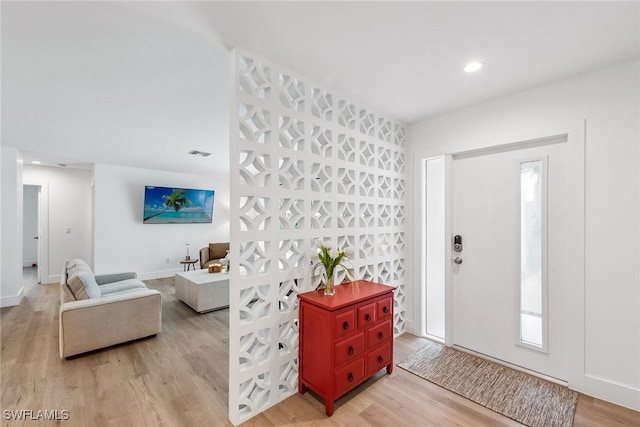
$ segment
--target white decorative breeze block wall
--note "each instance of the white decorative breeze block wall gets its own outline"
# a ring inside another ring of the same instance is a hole
[[[231,137],[231,253],[229,418],[236,425],[297,392],[298,368],[298,293],[312,290],[310,253],[315,239],[320,238],[341,248],[350,247],[355,250],[351,259],[356,277],[395,286],[395,333],[400,334],[405,329],[405,169],[405,128],[284,69],[240,52],[233,54],[234,78]]]

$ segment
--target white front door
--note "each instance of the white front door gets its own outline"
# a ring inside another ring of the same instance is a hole
[[[462,252],[452,251],[453,315],[452,341],[455,345],[562,380],[567,380],[566,342],[567,320],[564,310],[567,299],[566,273],[567,225],[567,141],[557,140],[542,145],[508,150],[498,150],[454,156],[452,164],[453,211],[452,234],[461,236]]]

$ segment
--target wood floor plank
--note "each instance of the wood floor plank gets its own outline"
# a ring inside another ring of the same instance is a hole
[[[173,277],[147,281],[147,286],[161,291],[163,312],[162,332],[155,337],[100,350],[63,361],[58,357],[58,328],[59,288],[57,284],[27,287],[25,299],[19,306],[0,309],[0,402],[2,410],[69,410],[70,420],[54,423],[62,426],[203,427],[232,426],[228,419],[228,309],[199,314],[175,298]],[[353,427],[384,426],[515,426],[519,424],[401,369],[395,369],[391,376],[382,371],[336,402],[336,409],[333,417],[326,417],[323,400],[311,392],[294,395],[243,424],[247,427],[292,426],[314,427],[321,426]],[[575,427],[604,427],[640,426],[640,413],[580,394],[575,419]],[[425,340],[405,333],[396,339],[394,357],[398,361],[418,350]],[[37,426],[54,425],[38,421],[10,421],[2,419],[2,426]]]

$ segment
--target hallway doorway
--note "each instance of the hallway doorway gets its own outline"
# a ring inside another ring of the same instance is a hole
[[[40,263],[40,237],[41,233],[40,220],[40,205],[41,185],[24,184],[23,189],[23,254],[22,258],[23,262],[23,284],[26,285],[41,283]]]

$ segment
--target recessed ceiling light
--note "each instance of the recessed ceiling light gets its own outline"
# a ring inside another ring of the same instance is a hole
[[[483,67],[483,62],[474,61],[469,63],[464,67],[464,71],[468,73],[470,73],[475,72],[479,70]]]
[[[34,160],[33,162],[32,160],[32,164],[41,164],[41,162],[39,161]]]

